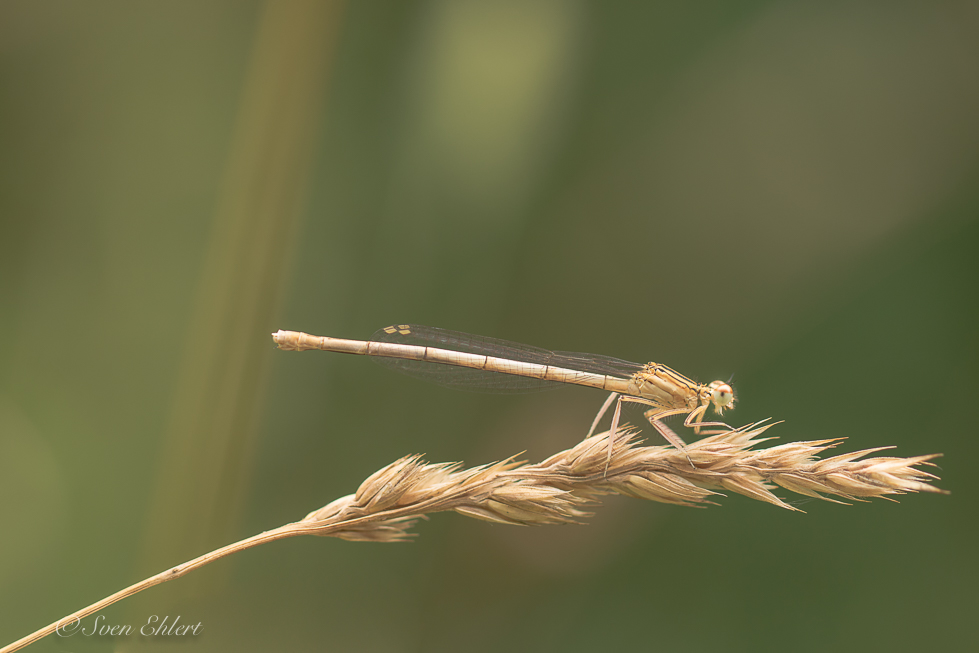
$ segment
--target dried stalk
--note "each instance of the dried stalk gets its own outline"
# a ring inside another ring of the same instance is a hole
[[[304,534],[336,537],[356,541],[398,542],[412,537],[408,530],[427,513],[448,511],[503,524],[534,525],[579,523],[591,514],[584,509],[596,503],[597,496],[615,494],[686,506],[713,504],[710,498],[728,490],[790,510],[798,510],[771,492],[779,486],[798,494],[843,503],[824,494],[855,501],[914,492],[945,493],[929,483],[938,477],[921,469],[939,454],[907,458],[885,457],[864,458],[888,447],[865,450],[819,460],[818,455],[840,443],[840,439],[794,442],[763,449],[752,448],[766,439],[760,436],[773,425],[758,423],[693,442],[684,452],[665,446],[642,446],[633,433],[617,434],[606,473],[608,446],[607,433],[597,435],[532,466],[511,459],[465,470],[458,463],[427,464],[418,456],[406,456],[368,477],[354,494],[342,497],[295,522],[216,550],[133,585],[1,649],[0,653],[11,653],[143,589],[171,580],[227,555],[271,541]]]

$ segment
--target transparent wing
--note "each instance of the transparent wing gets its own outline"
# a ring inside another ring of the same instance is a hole
[[[642,369],[643,365],[604,356],[571,352],[555,352],[514,342],[420,325],[395,325],[378,330],[371,339],[378,342],[416,345],[489,356],[525,363],[555,366],[579,371],[625,378]],[[545,390],[560,386],[559,382],[422,361],[371,356],[378,364],[419,379],[465,390],[494,393],[523,393]]]

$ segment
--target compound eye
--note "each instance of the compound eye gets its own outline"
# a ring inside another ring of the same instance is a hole
[[[721,407],[728,407],[733,401],[734,395],[732,387],[725,383],[719,383],[714,388],[712,392],[714,403]]]

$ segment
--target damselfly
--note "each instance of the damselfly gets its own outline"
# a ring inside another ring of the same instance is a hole
[[[734,407],[735,397],[730,384],[722,381],[700,384],[664,365],[652,362],[639,364],[601,355],[546,350],[513,342],[419,325],[394,325],[378,330],[370,341],[349,340],[281,330],[272,335],[279,348],[285,350],[321,350],[372,356],[376,362],[409,375],[446,385],[490,392],[526,392],[570,383],[602,389],[611,393],[593,422],[589,435],[593,433],[601,419],[614,402],[615,406],[610,431],[610,442],[615,435],[623,402],[649,406],[644,415],[662,436],[679,449],[684,449],[684,441],[658,420],[674,415],[686,414],[684,424],[700,436],[702,427],[728,427],[723,422],[703,422],[707,410],[712,404],[717,415]]]

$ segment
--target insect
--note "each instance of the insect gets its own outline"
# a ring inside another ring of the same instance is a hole
[[[712,406],[718,415],[734,407],[735,395],[729,383],[720,381],[702,385],[660,363],[639,364],[601,355],[553,351],[503,340],[426,326],[404,324],[385,327],[377,331],[370,341],[349,340],[281,330],[273,334],[274,340],[282,350],[320,350],[371,356],[378,363],[409,375],[446,385],[490,392],[524,392],[571,384],[599,388],[611,393],[597,415],[588,434],[592,434],[608,409],[615,404],[610,433],[610,445],[618,427],[622,403],[632,403],[650,407],[643,414],[662,436],[681,451],[686,447],[684,441],[659,420],[670,416],[686,414],[684,425],[693,429],[699,436],[703,427],[728,427],[722,422],[703,421],[707,410]],[[721,431],[705,431],[705,435]]]

